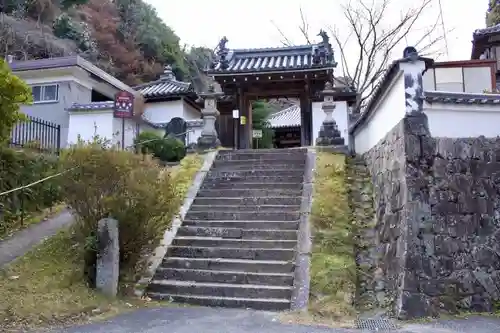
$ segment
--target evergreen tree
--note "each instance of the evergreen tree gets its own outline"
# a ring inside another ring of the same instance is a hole
[[[252,104],[252,128],[255,130],[262,130],[262,138],[258,139],[258,148],[273,148],[273,140],[274,132],[270,126],[268,118],[272,110],[266,101],[254,101]],[[256,139],[253,139],[253,147],[256,148],[257,144]]]
[[[24,104],[30,104],[32,101],[32,97],[31,88],[23,81],[18,77],[14,75],[5,61],[0,58],[0,144],[5,143],[10,138],[11,130],[17,121],[26,119],[24,115],[20,112],[20,106]]]
[[[486,14],[486,23],[487,27],[495,26],[496,25],[500,23],[500,0],[489,0],[489,4],[487,13]]]

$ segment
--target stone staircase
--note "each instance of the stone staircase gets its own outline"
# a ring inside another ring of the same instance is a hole
[[[247,150],[219,152],[178,232],[146,291],[149,298],[207,306],[239,307],[273,311],[290,309],[294,282],[294,273],[304,172],[307,152],[305,148],[285,150]]]

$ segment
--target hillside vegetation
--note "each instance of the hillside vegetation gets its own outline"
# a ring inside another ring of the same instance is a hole
[[[134,85],[156,79],[166,64],[171,64],[178,79],[193,81],[198,90],[203,90],[206,79],[201,71],[211,60],[212,50],[201,47],[192,47],[189,51],[180,44],[180,39],[171,28],[160,19],[154,7],[141,0],[5,0],[0,3],[0,56],[13,55],[18,59],[32,59],[79,54],[109,73],[130,85]]]

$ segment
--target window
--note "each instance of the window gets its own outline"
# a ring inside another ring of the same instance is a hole
[[[441,68],[435,68],[435,75],[436,91],[464,92],[463,67],[443,67]]]
[[[32,90],[33,98],[34,103],[58,102],[58,87],[57,83],[52,85],[40,85],[32,86]]]

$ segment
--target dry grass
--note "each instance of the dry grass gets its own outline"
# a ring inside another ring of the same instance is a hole
[[[352,299],[355,289],[355,263],[350,211],[348,203],[348,191],[346,181],[346,163],[344,155],[320,152],[317,156],[314,185],[314,193],[311,220],[314,238],[311,262],[310,313],[319,320],[339,322],[344,321],[350,322],[355,313],[352,303]]]
[[[30,328],[37,326],[48,326],[86,321],[91,317],[104,318],[127,310],[150,305],[155,303],[126,298],[108,299],[87,287],[83,280],[83,265],[82,250],[74,238],[71,230],[64,230],[46,241],[23,257],[19,258],[0,272],[0,331],[7,332],[11,329]],[[192,155],[185,158],[177,168],[171,170],[178,186],[179,200],[179,206],[194,176],[203,163],[202,157],[196,155]]]

